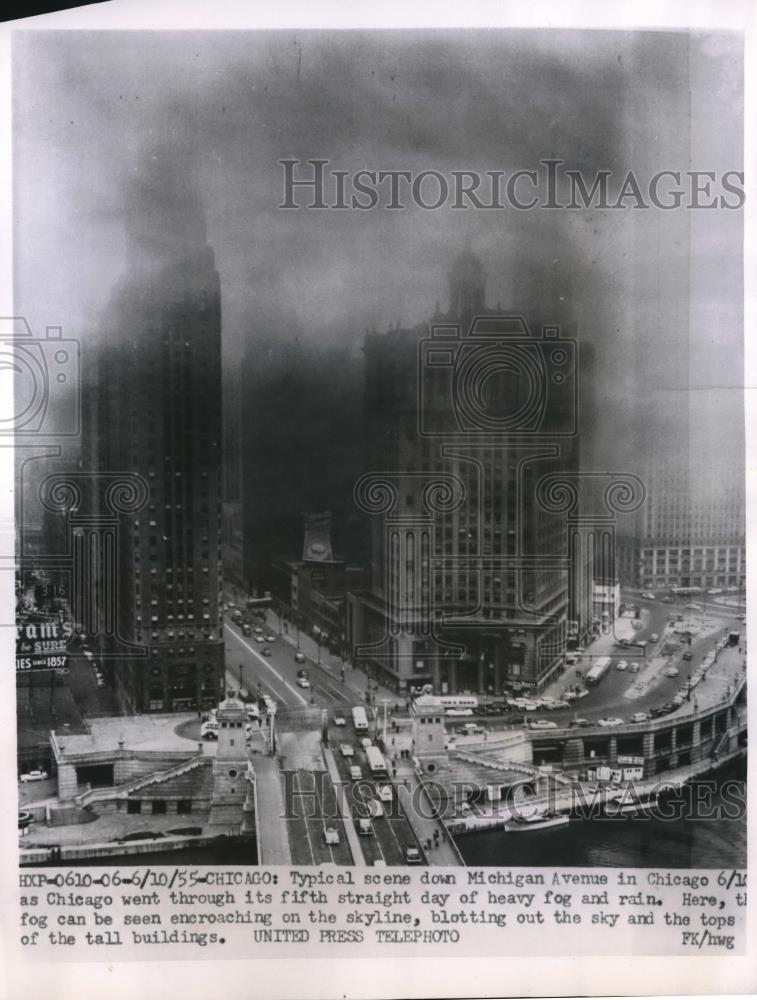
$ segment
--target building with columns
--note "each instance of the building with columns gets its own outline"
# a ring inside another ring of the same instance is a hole
[[[485,275],[479,259],[468,250],[456,258],[449,276],[449,311],[437,310],[429,325],[368,334],[365,341],[365,412],[366,472],[355,488],[356,503],[371,519],[371,578],[364,591],[349,596],[346,629],[353,652],[368,672],[401,693],[430,684],[435,693],[475,692],[500,696],[504,688],[539,689],[562,668],[570,619],[576,639],[587,635],[593,616],[592,570],[594,551],[590,544],[569,548],[570,518],[563,509],[552,509],[539,490],[546,478],[576,475],[579,459],[574,407],[578,365],[575,342],[562,337],[556,326],[532,330],[525,319],[485,305]]]

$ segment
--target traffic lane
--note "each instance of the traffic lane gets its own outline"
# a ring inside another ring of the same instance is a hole
[[[229,638],[227,649],[227,656],[230,662],[229,667],[233,675],[240,664],[242,668],[242,680],[250,693],[256,691],[259,680],[277,701],[291,707],[304,707],[310,702],[286,677],[280,665],[276,666],[257,649],[255,644],[241,635],[227,623],[224,627]]]
[[[362,753],[356,752],[354,757],[346,758],[337,750],[335,757],[340,777],[344,784],[346,798],[352,814],[354,826],[360,838],[364,856],[367,864],[371,865],[378,861],[383,861],[388,865],[404,864],[400,840],[404,836],[404,842],[414,843],[414,839],[406,830],[407,823],[394,797],[394,816],[373,817],[369,804],[372,800],[380,801],[376,782],[367,776],[367,764]],[[353,780],[349,773],[349,768],[357,759],[363,775],[359,780]],[[372,832],[369,836],[360,833],[359,819],[370,819]],[[386,803],[381,806],[390,812],[392,804]]]
[[[374,839],[381,856],[387,865],[404,865],[404,846],[417,844],[416,837],[399,801],[395,788],[388,774],[384,777],[371,777],[365,751],[359,746],[359,739],[366,734],[356,734],[350,722],[349,727],[329,727],[329,740],[333,747],[339,773],[346,786],[348,798],[355,818],[368,817],[365,800],[372,798],[380,801],[378,786],[388,786],[392,792],[392,802],[382,802],[384,816],[373,819],[373,837],[361,837],[365,844]],[[353,782],[349,775],[349,768],[354,762],[360,766],[363,777],[357,782]],[[344,743],[353,747],[354,757],[344,757],[339,747]],[[364,848],[367,858],[369,852]]]
[[[345,673],[343,666],[337,668],[325,662],[319,663],[314,655],[309,655],[306,646],[298,650],[285,636],[292,633],[281,633],[277,627],[272,626],[269,618],[266,623],[270,629],[266,635],[276,635],[275,641],[268,641],[259,645],[269,647],[273,653],[272,658],[286,676],[296,684],[298,670],[307,670],[310,683],[309,693],[315,696],[316,703],[326,705],[336,703],[346,705],[354,703],[354,698],[350,694],[344,683]],[[297,662],[294,657],[297,651],[305,658],[302,662]]]
[[[235,636],[239,643],[244,643],[256,660],[266,664],[276,672],[283,686],[287,688],[289,701],[297,705],[312,704],[321,707],[327,707],[337,702],[347,705],[351,703],[349,695],[316,667],[307,662],[300,663],[295,660],[295,649],[280,636],[258,642],[254,637],[244,637],[237,626],[228,625],[224,626]],[[308,670],[309,686],[304,688],[299,681],[298,672],[303,669]],[[271,654],[268,658],[262,655],[262,649],[269,649]],[[293,691],[301,700],[292,701]],[[266,636],[273,635],[273,632],[265,632]]]
[[[290,781],[284,783],[284,792],[286,799],[286,821],[294,863],[299,864],[313,864],[332,863],[342,865],[353,864],[342,821],[337,810],[334,789],[326,772],[312,772],[301,769],[293,773]],[[326,844],[325,833],[327,827],[337,832],[338,844]]]

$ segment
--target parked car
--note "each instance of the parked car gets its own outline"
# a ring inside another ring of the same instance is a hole
[[[242,627],[242,631],[244,636],[249,637],[252,635],[252,629],[250,625],[244,624]]]
[[[346,726],[346,720],[345,716],[337,713],[334,717],[334,725],[340,727]]]
[[[624,719],[617,717],[608,717],[598,720],[598,726],[606,728],[615,727],[624,724]]]
[[[270,642],[275,642],[276,640],[276,636],[272,634],[268,633],[270,634],[265,635],[265,641]]]
[[[631,662],[629,669],[631,673],[635,674],[640,672],[640,664],[637,662]]]
[[[619,660],[616,665],[616,669],[619,671],[623,671],[627,670],[628,666],[628,662],[625,660]]]
[[[650,636],[650,641],[653,642],[657,642],[659,639],[659,634],[655,632],[652,632]]]
[[[261,643],[265,642],[265,638],[263,634],[261,633],[256,633],[255,637],[255,641]]]
[[[372,740],[368,737],[362,737],[360,740],[360,745],[364,750],[371,746],[372,746]]]
[[[354,756],[354,748],[349,744],[340,744],[340,749],[342,756],[346,758]]]
[[[686,661],[688,661],[692,660],[693,656],[692,652],[690,650],[686,650],[682,655],[682,659]]]
[[[21,775],[19,779],[20,783],[27,783],[47,780],[48,774],[45,770],[39,769],[35,769]]]

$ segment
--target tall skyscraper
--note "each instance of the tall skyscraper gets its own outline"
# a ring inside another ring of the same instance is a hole
[[[207,243],[202,209],[189,177],[180,173],[180,164],[153,155],[132,186],[128,203],[127,271],[108,309],[96,383],[100,402],[97,431],[98,474],[133,472],[147,484],[147,500],[140,510],[122,518],[117,566],[119,636],[146,650],[146,656],[126,656],[113,662],[113,682],[125,708],[141,712],[185,710],[215,705],[223,688],[224,661],[221,552],[221,312],[220,285],[212,248]]]
[[[500,693],[505,685],[532,688],[544,684],[561,666],[567,636],[569,579],[565,519],[537,499],[537,484],[547,475],[578,470],[578,459],[574,420],[575,359],[572,342],[561,340],[558,329],[532,331],[522,317],[486,307],[484,270],[478,258],[467,250],[456,259],[449,276],[450,308],[432,317],[430,339],[428,325],[365,337],[366,476],[356,494],[366,511],[375,511],[372,527],[372,569],[369,590],[350,599],[347,629],[364,665],[400,692],[430,684],[439,693],[466,691]],[[381,511],[381,496],[394,498]],[[590,594],[591,572],[585,587]]]

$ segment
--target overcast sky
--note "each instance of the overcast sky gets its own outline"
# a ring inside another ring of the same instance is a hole
[[[113,288],[126,270],[125,192],[156,146],[175,160],[177,171],[193,176],[221,276],[226,358],[233,362],[260,332],[341,342],[358,351],[366,328],[426,321],[438,300],[446,308],[446,273],[455,254],[467,244],[482,257],[488,276],[488,300],[509,310],[550,314],[593,344],[606,379],[606,400],[618,409],[636,406],[641,385],[651,407],[692,385],[699,387],[697,413],[709,412],[700,432],[717,443],[711,427],[733,422],[734,387],[741,383],[741,212],[533,211],[282,211],[282,158],[321,157],[340,170],[532,170],[545,157],[559,157],[573,170],[635,172],[642,181],[661,169],[741,170],[742,57],[739,37],[633,32],[439,31],[432,32],[168,33],[26,33],[15,41],[14,79],[16,308],[38,327],[61,323],[69,335],[93,336]]]

